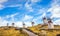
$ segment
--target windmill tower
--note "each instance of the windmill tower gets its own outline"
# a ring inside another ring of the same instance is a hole
[[[7,23],[7,28],[9,24],[10,23]]]
[[[54,27],[52,20],[50,18],[46,20],[48,20],[48,29],[53,29]]]
[[[23,28],[25,28],[25,23],[23,21]]]
[[[31,22],[33,28],[34,25],[34,22]]]
[[[12,27],[14,27],[14,25],[16,24],[12,23]]]
[[[46,16],[45,18],[44,16],[43,21],[44,25],[48,23]]]

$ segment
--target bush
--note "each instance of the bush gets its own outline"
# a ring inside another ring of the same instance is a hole
[[[22,28],[20,28],[19,31],[22,31]]]
[[[57,34],[57,36],[60,36],[60,34]]]

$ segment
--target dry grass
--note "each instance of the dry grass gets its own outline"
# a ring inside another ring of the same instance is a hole
[[[42,25],[38,25],[36,26],[27,28],[33,31],[35,33],[37,33],[37,35],[42,36],[57,36],[55,35],[60,34],[60,26],[58,25],[54,25],[54,28],[59,28],[59,30],[56,29],[55,31],[55,29],[51,30],[45,29],[47,30],[42,30],[39,28],[48,28],[48,26],[46,25],[42,27]]]
[[[0,28],[0,36],[28,36],[28,34],[26,32],[22,31],[20,32],[19,30],[15,30],[15,28],[6,29],[2,28]]]

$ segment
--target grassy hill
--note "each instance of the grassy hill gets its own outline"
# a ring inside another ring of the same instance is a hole
[[[40,36],[45,36],[43,35],[48,36],[57,36],[55,35],[60,34],[60,25],[54,25],[54,29],[48,29],[48,25],[43,25],[39,24],[39,25],[27,28],[29,29],[33,32]]]
[[[0,36],[28,36],[28,34],[21,29],[23,28],[19,29],[19,30],[14,27],[0,27]]]

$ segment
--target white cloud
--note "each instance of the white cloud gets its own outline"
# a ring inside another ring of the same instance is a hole
[[[31,26],[31,22],[25,22],[26,26],[26,27]]]
[[[8,1],[9,0],[0,0],[0,10],[4,9],[6,7],[2,4],[4,3]]]
[[[15,21],[15,27],[23,27],[23,25],[21,21],[17,21],[16,23]]]
[[[23,27],[23,22],[22,21],[17,21],[16,23],[15,21],[15,26],[18,27]],[[31,22],[26,21],[28,22],[24,22],[25,23],[25,27],[29,27],[33,25],[31,25]]]
[[[17,27],[23,27],[23,23],[22,25],[23,22],[21,21],[14,21],[14,22],[11,20],[12,21],[8,21],[4,19],[1,17],[0,18],[0,26],[7,26],[7,23],[9,23],[9,26],[12,26],[12,23],[16,23],[15,24],[14,26]],[[31,26],[31,22],[25,22],[24,21],[26,27]]]
[[[22,27],[22,23],[23,22],[19,21],[14,22],[16,21],[13,22],[12,20],[10,21],[8,21],[4,19],[1,17],[0,18],[0,26],[7,26],[7,23],[9,23],[9,26],[12,26],[12,23],[14,23],[16,24],[13,26],[18,27]]]
[[[52,0],[55,2],[52,2],[51,6],[52,7],[48,9],[48,12],[51,12],[52,14],[51,18],[60,18],[60,6],[58,2],[60,1],[58,0]]]
[[[46,13],[47,9],[48,8],[42,8],[38,10],[37,14],[34,15],[38,15],[41,14]]]
[[[14,22],[15,22],[15,16],[19,14],[20,13],[14,13],[16,14],[6,15],[5,19],[6,18],[11,18],[11,21]]]
[[[32,8],[30,3],[29,5],[27,1],[25,4],[26,9],[30,12],[33,12],[33,8]]]
[[[47,15],[45,14],[47,13],[43,13],[41,16],[37,16],[37,18],[34,18],[33,21],[37,23],[38,21],[39,23],[39,19],[40,20]],[[42,19],[42,21],[43,21],[43,20]],[[41,23],[42,23],[42,22],[41,21]]]
[[[1,21],[0,19],[0,25],[2,26],[6,26],[8,22],[9,24],[9,26],[11,26],[13,22],[15,23],[15,27],[23,27],[22,22],[23,21],[14,21],[14,20],[14,16],[18,15],[18,13],[15,13],[15,14],[4,16],[6,17],[0,17]],[[31,25],[30,21],[28,22],[25,20],[31,20],[33,17],[34,16],[26,15],[23,17],[23,19],[26,25],[26,27],[31,26]],[[9,21],[4,18],[11,18],[11,20]]]
[[[11,17],[13,17],[19,14],[20,13],[14,13],[16,14],[12,14]]]
[[[1,11],[4,7],[4,5],[0,4],[0,9]]]
[[[54,22],[55,25],[60,25],[60,19],[59,19],[55,21]]]
[[[38,2],[42,0],[31,0],[32,3]]]
[[[6,20],[4,20],[1,16],[0,18],[0,26],[7,26],[5,25],[9,22]]]
[[[12,26],[12,23],[15,23],[15,27],[22,27],[22,22],[20,21],[15,21],[13,22],[12,20],[8,21],[4,18],[6,17],[0,17],[0,26],[7,26],[7,23],[9,23],[9,26]],[[13,17],[13,19],[14,19],[14,18]]]
[[[15,27],[23,27],[22,22],[23,21],[15,21],[14,17],[19,14],[17,13],[14,14],[5,16],[6,17],[0,17],[1,21],[0,19],[0,25],[2,26],[6,26],[8,22],[9,24],[10,27],[14,21],[15,24]],[[22,20],[25,22],[26,26],[26,27],[31,26],[31,25],[30,21],[28,22],[25,20],[31,20],[33,17],[34,16],[26,15],[25,15]],[[11,18],[11,20],[9,21],[4,18]]]
[[[16,14],[7,15],[6,18],[14,17],[15,16],[19,14],[20,13],[14,13]]]
[[[54,6],[59,5],[60,1],[60,0],[52,0],[51,6]]]
[[[51,8],[47,11],[50,11],[52,14],[51,18],[55,18],[53,17],[58,18],[60,18],[60,6],[55,6]]]
[[[27,15],[25,15],[23,19],[23,21],[30,20],[34,17],[33,16]]]
[[[16,4],[14,5],[15,4],[7,6],[8,7],[22,7],[22,4]]]
[[[53,2],[51,4],[51,8],[49,8],[47,12],[51,12],[52,14],[51,18],[60,18],[60,8],[60,4],[58,3],[60,0],[53,0]],[[55,20],[53,23],[57,25],[57,24],[60,25],[60,19],[59,20]]]
[[[7,0],[0,0],[0,3],[3,3],[9,1]]]

